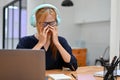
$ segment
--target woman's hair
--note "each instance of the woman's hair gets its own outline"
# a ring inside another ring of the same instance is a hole
[[[45,8],[39,9],[36,13],[36,20],[37,22],[39,18],[41,22],[43,22],[48,14],[53,15],[51,16],[55,16],[56,19],[56,15],[57,15],[54,9],[52,8],[47,7]]]
[[[47,7],[45,8],[39,9],[36,13],[36,23],[39,21],[44,22],[45,18],[49,15],[53,15],[51,16],[55,17],[55,21],[56,19],[56,15],[57,15],[54,9],[52,8]],[[52,40],[52,36],[50,40],[51,40],[50,47],[51,51],[52,49],[52,55],[54,58],[55,60],[57,55],[56,56],[57,53],[57,49]],[[37,26],[37,28],[38,28],[38,27]],[[39,31],[38,30],[38,32],[39,32]]]

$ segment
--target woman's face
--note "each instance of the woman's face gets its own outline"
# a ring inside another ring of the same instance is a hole
[[[52,26],[53,26],[53,27],[57,25],[56,16],[56,14],[54,10],[52,9],[46,9],[38,11],[37,15],[36,13],[37,21],[37,25],[36,23],[38,32],[39,34],[41,30],[42,31],[45,27]],[[49,33],[50,33],[50,32],[49,31]]]

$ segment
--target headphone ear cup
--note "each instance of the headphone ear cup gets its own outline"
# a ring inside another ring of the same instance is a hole
[[[36,25],[36,20],[35,15],[32,15],[30,19],[30,22],[33,27],[37,26]]]
[[[57,14],[57,18],[58,26],[60,24],[61,20],[59,16]]]

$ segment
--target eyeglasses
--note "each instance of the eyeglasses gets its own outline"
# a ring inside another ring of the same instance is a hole
[[[41,23],[43,27],[47,27],[45,26],[49,25],[53,27],[57,25],[57,22],[56,21],[53,21],[49,22],[39,22],[40,25]]]

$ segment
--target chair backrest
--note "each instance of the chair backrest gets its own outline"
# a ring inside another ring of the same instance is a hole
[[[102,59],[104,59],[105,63],[109,63],[109,46],[108,46],[105,48],[105,50],[102,56],[99,56],[99,58],[95,60],[95,65],[97,65],[97,63],[99,62],[101,66],[102,65],[103,66],[103,62],[102,62]],[[108,56],[108,58],[105,58],[106,56]],[[108,54],[107,53],[108,53]],[[106,54],[107,54],[107,55]]]

